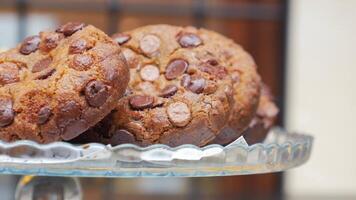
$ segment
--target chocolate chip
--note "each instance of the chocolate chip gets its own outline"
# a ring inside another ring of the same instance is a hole
[[[227,74],[227,72],[225,68],[221,66],[220,67],[216,61],[216,63],[214,62],[209,61],[205,63],[204,63],[200,66],[199,67],[200,70],[207,73],[220,79],[223,79]]]
[[[46,57],[48,58],[45,58],[35,63],[34,66],[33,66],[31,71],[34,73],[39,72],[43,70],[48,68],[52,62],[52,58],[50,57]]]
[[[216,66],[218,65],[218,61],[214,59],[209,59],[207,62],[209,65]]]
[[[113,145],[117,145],[127,143],[134,143],[136,140],[134,135],[128,131],[123,129],[119,129],[118,131],[117,129],[110,139],[110,144]]]
[[[131,36],[127,34],[121,33],[116,33],[118,34],[114,34],[112,37],[114,41],[115,41],[120,45],[124,44],[125,43],[131,39]]]
[[[97,80],[93,80],[86,85],[84,93],[85,93],[85,97],[88,104],[93,107],[99,107],[104,104],[109,96],[108,87],[102,82]]]
[[[192,79],[190,82],[190,83],[187,88],[191,91],[198,94],[203,92],[206,84],[205,81],[205,79],[201,78],[195,78],[197,79]]]
[[[69,66],[74,69],[81,71],[88,70],[93,63],[93,60],[91,56],[89,55],[78,54],[74,56],[72,61]]]
[[[186,103],[180,102],[177,102],[170,104],[167,109],[167,111],[168,117],[172,124],[173,124],[176,126],[181,127],[186,126],[189,122],[191,118],[191,113],[189,108]]]
[[[58,28],[57,28],[56,32],[62,33],[66,36],[69,36],[82,29],[85,25],[84,23],[76,22],[70,22],[68,23],[67,23],[63,25]]]
[[[191,33],[185,33],[181,35],[180,36],[178,39],[179,44],[183,47],[186,48],[191,47],[195,47],[200,45],[201,43],[202,45],[202,39],[201,41],[200,37],[195,34]]]
[[[63,140],[68,140],[72,139],[76,137],[82,133],[86,130],[88,129],[88,124],[83,120],[75,120],[73,121],[72,121],[68,124],[65,127],[61,137],[62,137]]]
[[[174,85],[169,85],[164,88],[162,90],[160,94],[161,97],[165,97],[166,98],[172,96],[178,91],[178,87]]]
[[[171,61],[166,68],[166,70],[165,75],[166,79],[171,80],[176,78],[181,75],[187,70],[188,66],[188,62],[182,59],[176,59],[172,61]]]
[[[203,92],[205,87],[206,83],[205,79],[201,78],[196,78],[198,77],[192,78],[192,77],[188,75],[184,75],[181,80],[181,85],[186,88],[193,92],[198,94]]]
[[[150,55],[155,53],[159,49],[160,45],[160,39],[156,36],[151,34],[143,37],[140,41],[140,48],[145,54]]]
[[[41,125],[42,124],[46,123],[49,119],[49,118],[52,114],[51,108],[49,106],[45,106],[41,108],[38,113],[38,117],[37,124]]]
[[[136,96],[132,96],[129,100],[129,103],[132,108],[136,110],[147,109],[145,108],[150,108],[152,107],[154,102],[154,98],[152,96],[144,95],[134,95]]]
[[[145,65],[140,71],[140,75],[143,80],[148,81],[153,81],[159,78],[159,69],[154,65]]]
[[[8,84],[17,82],[20,80],[19,75],[19,70],[18,66],[14,63],[9,62],[5,62],[0,64],[0,86]]]
[[[15,115],[14,111],[13,110],[13,104],[11,99],[7,97],[0,97],[0,127],[4,127],[11,124],[13,122]]]
[[[40,37],[38,36],[29,36],[31,37],[27,37],[22,43],[20,47],[20,53],[25,54],[23,55],[28,55],[33,52],[34,52],[38,49],[40,42]]]
[[[58,43],[63,39],[63,34],[55,33],[45,33],[47,34],[43,37],[43,41],[40,44],[40,49],[43,51],[47,52],[57,47]]]
[[[53,75],[56,71],[56,69],[54,68],[48,68],[46,69],[45,69],[35,76],[34,77],[35,80],[44,80],[48,78]]]
[[[86,49],[87,51],[88,45],[88,44],[86,40],[82,39],[78,39],[71,43],[70,47],[69,48],[69,54],[76,54],[83,53]]]
[[[191,79],[192,78],[188,75],[187,74],[183,75],[183,76],[181,80],[181,85],[184,87],[188,87],[190,83]]]

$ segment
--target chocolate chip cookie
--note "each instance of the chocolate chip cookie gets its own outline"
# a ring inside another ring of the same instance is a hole
[[[274,124],[276,120],[279,111],[278,107],[274,104],[274,99],[269,89],[266,85],[262,85],[261,95],[259,103],[257,110],[256,115],[253,119],[249,125],[248,130],[244,131],[243,135],[248,144],[250,145],[261,142],[266,138],[267,134]]]
[[[92,129],[90,133],[97,135],[91,138],[102,138],[101,142],[114,144],[125,143],[133,143],[144,146],[157,143],[166,144],[170,146],[177,146],[183,144],[191,144],[202,146],[213,140],[225,126],[230,126],[240,134],[247,127],[255,113],[258,102],[260,85],[260,79],[257,73],[254,61],[242,48],[231,40],[217,33],[203,29],[197,29],[193,27],[179,27],[167,25],[153,25],[143,27],[124,33],[114,34],[113,39],[122,47],[124,55],[130,68],[130,82],[125,97],[120,100],[114,112],[97,128]],[[85,135],[86,142],[90,141],[89,135]]]
[[[101,31],[90,25],[86,26],[82,23],[71,22],[60,26],[56,31],[44,31],[37,35],[28,37],[17,47],[0,54],[0,139],[7,141],[22,139],[28,139],[43,143],[61,140],[69,140],[77,136],[101,120],[115,107],[118,100],[124,93],[129,79],[129,70],[120,49],[119,45]]]
[[[264,140],[275,121],[279,110],[275,104],[274,99],[268,87],[264,84],[262,84],[261,94],[256,114],[250,123],[248,127],[242,134],[249,145],[261,142]],[[237,139],[236,135],[232,134],[225,134],[223,133],[216,138],[210,143],[217,144],[226,145]]]

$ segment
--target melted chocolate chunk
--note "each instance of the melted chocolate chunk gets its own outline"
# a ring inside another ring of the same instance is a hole
[[[219,64],[217,60],[213,59],[209,59],[207,62],[209,65],[216,66]]]
[[[174,85],[169,85],[164,88],[162,90],[160,94],[161,97],[165,97],[166,98],[172,96],[178,91],[178,87]]]
[[[4,127],[11,124],[13,122],[15,115],[13,108],[13,104],[11,99],[8,97],[0,97],[0,127]]]
[[[176,78],[183,74],[187,69],[188,67],[188,62],[182,59],[176,59],[172,61],[171,61],[166,68],[166,70],[165,75],[166,79],[171,80]]]
[[[40,37],[36,35],[37,36],[31,36],[26,38],[22,43],[20,47],[20,53],[25,54],[23,55],[28,55],[37,50],[39,46],[40,42]]]
[[[200,66],[199,67],[200,70],[207,73],[220,79],[222,79],[227,75],[227,71],[226,70],[223,66],[219,66],[217,61],[215,60],[210,60],[205,63],[204,63]]]
[[[71,22],[67,23],[59,27],[56,31],[57,32],[62,33],[66,36],[69,36],[82,29],[82,27],[83,29],[85,25],[84,23],[76,22]]]
[[[187,88],[191,91],[198,94],[203,92],[205,87],[206,83],[205,79],[201,78],[195,78],[197,79],[192,79],[189,84]]]
[[[200,37],[195,34],[191,33],[184,33],[183,35],[182,33],[178,39],[179,44],[183,47],[186,48],[190,47],[194,47],[198,46],[202,44],[202,39],[201,41]]]
[[[134,95],[129,99],[129,103],[132,108],[136,110],[147,109],[145,108],[150,108],[152,107],[154,102],[154,98],[152,96],[144,95]]]
[[[49,119],[52,114],[51,108],[49,106],[45,106],[41,108],[38,113],[38,117],[37,124],[42,125],[40,124],[45,124]]]
[[[107,85],[100,81],[95,80],[90,82],[86,85],[85,90],[85,92],[84,90],[86,100],[89,105],[93,107],[99,107],[104,104],[109,96],[108,87]]]
[[[37,75],[33,78],[36,80],[44,80],[48,78],[53,75],[56,71],[56,69],[54,68],[48,68],[42,71]]]
[[[62,40],[64,38],[63,34],[57,33],[48,33],[48,34],[44,36],[42,42],[40,44],[40,49],[43,51],[47,52],[57,47],[61,39]]]
[[[48,68],[52,62],[52,58],[50,57],[46,57],[48,58],[45,58],[41,60],[34,64],[34,66],[32,68],[32,72],[34,73],[39,72],[43,70]]]

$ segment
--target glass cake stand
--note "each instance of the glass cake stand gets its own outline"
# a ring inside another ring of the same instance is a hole
[[[80,186],[77,180],[69,177],[194,177],[240,175],[266,173],[282,171],[301,165],[309,159],[311,153],[313,138],[307,135],[295,133],[289,133],[279,128],[272,129],[264,142],[248,146],[242,137],[225,147],[214,144],[201,148],[191,145],[184,145],[173,148],[163,145],[153,145],[144,148],[129,144],[124,144],[113,147],[109,145],[105,145],[94,143],[82,145],[75,145],[63,142],[57,142],[44,145],[29,141],[19,141],[12,143],[0,142],[0,174],[32,175],[23,177],[18,186],[17,199],[23,199],[23,195],[33,195],[36,187],[40,184],[50,185],[51,179],[56,183],[52,185],[57,187],[59,183],[67,183],[60,188],[46,189],[54,194],[69,195],[80,194]],[[40,176],[49,176],[45,178]]]

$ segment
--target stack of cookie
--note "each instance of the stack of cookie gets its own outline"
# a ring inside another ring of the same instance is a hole
[[[214,143],[225,145],[233,141],[243,134],[250,143],[261,142],[272,125],[278,111],[268,90],[261,82],[254,62],[250,55],[230,39],[211,31],[192,27],[179,27],[167,25],[154,25],[142,27],[128,32],[115,34],[111,39],[101,31],[92,26],[81,23],[67,23],[54,31],[42,32],[37,36],[26,38],[18,47],[0,54],[0,139],[7,141],[27,139],[45,143],[62,140],[78,143],[96,142],[115,145],[129,143],[145,146],[158,143],[176,146],[183,144],[193,144],[199,146]]]

